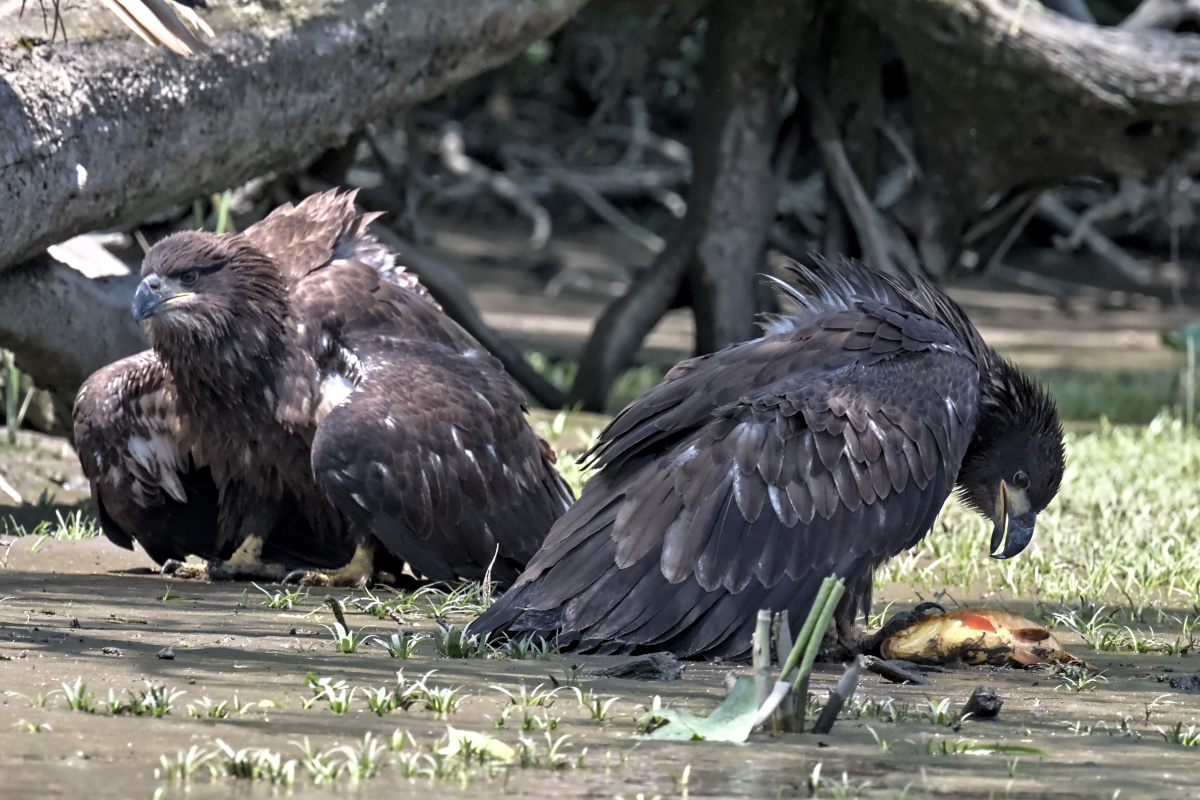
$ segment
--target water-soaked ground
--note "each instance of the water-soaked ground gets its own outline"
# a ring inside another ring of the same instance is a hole
[[[1196,797],[1197,749],[1169,743],[1154,728],[1195,725],[1200,696],[1174,692],[1164,680],[1200,667],[1200,658],[1160,654],[1092,653],[1068,636],[1065,643],[1102,670],[1108,681],[1074,693],[1049,673],[959,669],[931,676],[928,686],[895,686],[869,674],[860,685],[858,702],[892,700],[910,715],[899,723],[868,713],[839,720],[830,736],[754,734],[748,745],[638,741],[635,719],[654,697],[706,711],[720,700],[731,664],[689,664],[678,682],[578,678],[583,690],[619,698],[598,723],[568,690],[560,690],[549,709],[535,708],[535,717],[559,720],[553,740],[565,735],[563,767],[547,769],[545,731],[521,732],[519,711],[498,731],[493,723],[509,700],[495,688],[566,681],[566,667],[610,664],[620,659],[561,657],[531,660],[439,658],[428,640],[407,660],[393,659],[374,645],[348,655],[335,652],[326,625],[333,621],[319,590],[292,610],[266,608],[265,595],[246,585],[170,581],[144,571],[151,564],[142,554],[120,551],[102,539],[60,541],[25,538],[0,542],[0,614],[0,797],[150,797],[161,788],[163,796],[222,797],[272,791],[238,780],[197,774],[190,788],[168,781],[158,761],[193,747],[262,747],[299,759],[305,736],[316,750],[360,743],[368,731],[386,739],[399,728],[427,752],[453,728],[485,732],[514,747],[523,735],[535,741],[542,766],[476,767],[447,780],[404,776],[400,757],[389,753],[378,775],[354,786],[347,778],[316,788],[299,767],[294,795],[351,794],[357,797],[433,796],[451,794],[625,798],[662,796],[810,797],[810,774],[819,763],[823,797]],[[309,671],[360,687],[393,686],[398,668],[410,679],[435,669],[430,686],[462,686],[466,700],[444,719],[419,705],[378,717],[359,693],[344,716],[334,715],[325,701],[302,707],[313,694],[303,680]],[[927,700],[950,699],[955,710],[981,684],[995,687],[1005,702],[998,721],[966,721],[956,730],[921,717]],[[102,706],[110,691],[144,690],[146,680],[183,692],[165,717],[112,715]],[[61,692],[35,702],[81,676],[102,703],[93,714],[70,711]],[[186,706],[235,697],[249,708],[222,720],[190,718]],[[1045,753],[942,754],[962,740],[1037,748]],[[349,622],[387,636],[393,623],[351,610]],[[842,669],[820,664],[812,688],[821,699]],[[434,621],[421,617],[411,627],[432,632]],[[155,654],[169,645],[176,658],[164,661]],[[907,600],[899,586],[886,594]]]

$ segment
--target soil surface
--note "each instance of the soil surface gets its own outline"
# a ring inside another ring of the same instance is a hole
[[[516,747],[518,713],[499,731],[493,723],[509,700],[495,688],[565,681],[570,665],[605,666],[623,659],[565,656],[534,660],[440,658],[426,639],[408,660],[393,659],[375,645],[350,654],[337,653],[325,625],[334,622],[319,589],[291,610],[266,608],[266,595],[246,584],[214,584],[163,579],[142,553],[121,551],[102,538],[72,541],[7,538],[0,545],[0,676],[0,771],[4,797],[119,797],[184,796],[185,787],[166,781],[158,761],[192,748],[214,749],[219,738],[233,748],[262,747],[299,759],[304,736],[319,750],[360,743],[368,731],[384,738],[401,728],[426,750],[445,738],[448,726],[490,734]],[[367,797],[489,794],[613,797],[693,796],[807,797],[813,769],[830,782],[817,797],[1195,797],[1196,749],[1169,743],[1154,729],[1194,725],[1200,697],[1174,692],[1165,681],[1200,666],[1193,656],[1091,653],[1068,637],[1064,643],[1105,672],[1090,691],[1070,692],[1047,672],[961,667],[929,675],[927,686],[896,686],[868,674],[859,685],[858,702],[891,698],[911,711],[903,723],[865,716],[840,718],[831,734],[755,734],[747,745],[639,741],[635,721],[656,694],[665,702],[708,711],[720,701],[732,663],[688,663],[681,680],[668,682],[578,678],[582,689],[617,698],[603,722],[593,721],[571,692],[560,690],[545,715],[560,718],[553,738],[565,736],[566,765],[558,769],[513,766],[481,769],[468,782],[404,776],[392,754],[377,776],[354,786],[345,778],[322,788],[298,777],[295,796],[336,793]],[[305,711],[307,671],[362,687],[394,686],[397,668],[410,678],[435,670],[429,685],[461,687],[466,700],[444,719],[419,706],[377,717],[358,693],[346,715],[334,715],[323,700]],[[994,687],[1004,702],[998,721],[965,721],[957,730],[920,717],[928,701],[949,700],[956,711],[979,684]],[[118,697],[144,689],[146,680],[182,692],[165,717],[112,715],[102,706],[111,689]],[[60,685],[81,678],[102,703],[93,714],[68,710]],[[234,699],[249,707],[220,720],[188,717],[187,705]],[[245,796],[232,777],[210,783],[206,774],[185,791],[190,797]],[[1036,748],[1044,753],[942,754],[962,741]],[[394,631],[392,622],[350,610],[349,625],[385,636]],[[819,664],[811,689],[822,702],[842,668]],[[409,630],[434,632],[432,612],[405,618]],[[915,601],[903,587],[892,587],[879,600]],[[535,730],[525,735],[546,749],[545,733]],[[1092,735],[1077,735],[1069,725],[1092,726]],[[174,660],[157,657],[168,646]],[[686,788],[679,780],[690,764]]]
[[[887,701],[910,712],[903,722],[844,713],[831,734],[755,734],[748,745],[640,741],[635,721],[655,698],[707,712],[722,698],[733,664],[690,663],[678,682],[580,678],[582,689],[617,699],[602,722],[594,721],[570,691],[560,690],[544,717],[560,719],[551,738],[566,736],[562,768],[545,768],[546,731],[520,731],[515,714],[502,730],[494,725],[509,699],[495,688],[565,681],[574,664],[585,670],[621,659],[557,656],[544,660],[439,658],[427,639],[408,660],[392,659],[376,644],[347,655],[336,652],[327,626],[334,621],[319,589],[291,609],[268,609],[265,595],[253,586],[180,581],[156,575],[144,553],[122,551],[102,538],[68,541],[10,534],[67,513],[87,498],[87,486],[73,452],[64,440],[22,432],[16,448],[0,442],[0,474],[26,503],[0,497],[0,589],[0,797],[221,797],[269,794],[273,789],[200,772],[189,786],[169,780],[160,762],[196,747],[264,748],[300,760],[305,736],[321,752],[406,730],[424,753],[446,745],[448,727],[491,734],[514,748],[522,735],[536,742],[543,766],[477,766],[451,779],[404,776],[399,755],[389,753],[378,776],[356,784],[345,777],[317,788],[299,767],[294,796],[352,794],[356,797],[491,795],[590,797],[809,797],[817,766],[820,797],[1196,797],[1196,749],[1171,743],[1160,732],[1196,725],[1200,696],[1172,690],[1169,681],[1200,668],[1195,656],[1088,652],[1080,640],[1056,630],[1068,648],[1103,671],[1103,679],[1072,692],[1048,672],[961,667],[928,676],[927,686],[896,686],[868,674],[859,685],[858,703]],[[645,266],[649,257],[626,239],[604,234],[552,242],[543,254],[528,253],[521,230],[458,229],[445,224],[437,230],[437,254],[461,270],[489,322],[529,347],[560,355],[576,355],[603,305],[623,287],[626,266]],[[1159,332],[1190,321],[1193,312],[1155,307],[1109,312],[1079,301],[1067,304],[978,282],[952,288],[990,341],[1020,362],[1035,367],[1171,368],[1180,360],[1160,344]],[[309,671],[361,688],[394,686],[398,669],[409,679],[434,671],[429,684],[461,688],[467,699],[444,719],[419,705],[377,717],[360,691],[345,715],[334,715],[324,700],[304,709],[313,694],[304,681]],[[930,720],[928,701],[958,710],[977,685],[993,686],[1005,703],[997,721],[966,721],[958,729]],[[181,692],[164,718],[109,714],[101,701],[145,690],[147,681]],[[689,313],[675,310],[654,330],[644,356],[670,362],[688,353],[693,335]],[[61,686],[81,678],[100,702],[94,714],[68,710]],[[248,707],[223,719],[189,717],[187,706],[237,699]],[[350,610],[350,625],[385,637],[395,631],[393,622]],[[811,691],[822,703],[842,667],[818,664]],[[919,601],[908,587],[893,586],[876,599],[898,611]],[[963,742],[1040,750],[953,754]],[[435,633],[433,613],[405,617],[406,630]],[[564,274],[560,291],[547,293],[548,276]],[[987,606],[988,597],[962,598],[967,606]],[[586,433],[558,446],[576,450]],[[168,646],[174,659],[157,657]]]

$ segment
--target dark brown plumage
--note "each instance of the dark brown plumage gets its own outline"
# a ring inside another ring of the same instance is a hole
[[[627,407],[603,433],[589,457],[598,470],[575,505],[558,521],[518,582],[470,629],[476,633],[512,626],[560,636],[559,642],[605,652],[663,648],[681,656],[740,657],[748,654],[757,609],[789,610],[791,620],[803,620],[823,578],[833,572],[847,579],[848,592],[838,612],[839,630],[848,633],[855,615],[869,604],[873,570],[884,561],[919,542],[957,482],[966,501],[997,522],[992,550],[1011,558],[1029,542],[1036,514],[1056,495],[1063,469],[1062,434],[1054,404],[1036,386],[989,348],[958,306],[924,279],[901,283],[853,262],[822,264],[818,273],[796,266],[797,288],[779,284],[797,307],[794,313],[769,319],[764,337],[677,365],[663,382]]]
[[[159,562],[195,554],[209,559],[212,576],[280,579],[296,568],[304,580],[352,584],[367,580],[381,563],[395,570],[399,558],[428,579],[481,578],[495,557],[494,577],[505,585],[513,580],[572,498],[523,415],[524,398],[497,362],[441,311],[413,276],[394,266],[392,256],[365,231],[371,217],[355,215],[352,195],[328,193],[282,207],[240,236],[187,232],[164,239],[146,255],[133,313],[143,321],[153,349],[103,368],[88,379],[77,397],[74,415],[77,447],[107,536],[124,547],[137,540]]]

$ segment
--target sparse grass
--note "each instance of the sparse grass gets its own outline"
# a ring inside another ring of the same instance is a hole
[[[426,688],[424,699],[425,708],[434,712],[440,716],[444,716],[454,712],[464,699],[460,688],[439,687],[435,688]]]
[[[521,707],[546,706],[552,705],[553,700],[558,690],[554,689],[542,691],[543,684],[537,684],[532,690],[528,689],[526,684],[522,683],[516,692],[495,684],[491,688],[495,689],[506,696],[512,705]]]
[[[330,758],[330,753],[317,751],[312,746],[307,736],[305,736],[302,743],[291,743],[302,750],[302,756],[301,763],[313,784],[319,786],[336,781],[344,767],[344,763]]]
[[[562,735],[556,739],[548,732],[544,734],[546,745],[544,753],[540,748],[539,744],[533,739],[522,736],[519,739],[517,750],[520,765],[525,768],[543,768],[551,770],[556,770],[568,766],[570,762],[570,756],[564,751],[568,745],[569,735]]]
[[[490,608],[494,600],[494,586],[489,582],[464,581],[449,592],[440,591],[434,587],[426,587],[415,593],[414,597],[419,596],[425,600],[435,618],[440,618],[452,615],[463,615],[478,616]]]
[[[111,691],[105,704],[111,714],[129,713],[136,716],[150,715],[156,718],[161,718],[169,714],[175,700],[186,693],[182,691],[168,690],[165,685],[155,685],[150,681],[146,681],[146,690],[139,692],[128,691],[129,699],[128,703],[120,703]],[[196,716],[193,712],[189,706],[189,715]]]
[[[542,659],[547,660],[557,656],[560,652],[558,647],[550,643],[542,636],[531,635],[518,638],[510,638],[501,648],[504,655],[509,658],[515,660]]]
[[[205,696],[201,698],[196,706],[188,705],[188,715],[195,718],[224,719],[229,717],[231,711],[239,716],[245,714],[252,706],[251,702],[241,703],[236,692],[232,701],[228,700],[217,702]],[[113,698],[110,691],[110,703]]]
[[[356,746],[345,745],[335,749],[345,756],[344,771],[349,777],[352,783],[375,777],[383,765],[388,749],[387,745],[377,739],[371,732],[364,734],[363,742]]]
[[[1055,601],[1078,600],[1078,610],[1057,620],[1076,631],[1095,649],[1131,649],[1133,643],[1113,618],[1118,613],[1132,624],[1164,603],[1194,605],[1200,584],[1200,510],[1188,488],[1200,483],[1200,437],[1169,417],[1159,417],[1146,428],[1104,427],[1098,434],[1067,434],[1067,468],[1059,497],[1039,516],[1034,543],[1018,558],[1002,562],[985,557],[991,525],[952,499],[943,510],[929,536],[918,547],[890,561],[876,573],[877,586],[897,581],[931,593],[945,590],[977,596],[980,589],[1004,592],[1005,596]],[[1098,608],[1100,602],[1119,604],[1111,615]],[[1173,648],[1180,652],[1190,641],[1185,635]],[[1172,644],[1166,641],[1161,650],[1168,652]]]
[[[816,797],[827,796],[837,798],[858,798],[872,785],[868,780],[857,784],[851,782],[846,771],[842,771],[840,781],[835,781],[822,775],[823,762],[818,762],[806,778],[806,786],[810,797]]]
[[[1134,370],[1116,371],[1053,369],[1049,370],[1029,370],[1032,376],[1046,387],[1055,398],[1063,418],[1070,420],[1097,420],[1106,419],[1115,424],[1147,424],[1166,408],[1175,408],[1183,400],[1177,372],[1165,370]]]
[[[357,690],[356,688],[343,688],[340,690],[327,689],[325,695],[328,701],[330,711],[336,715],[345,715],[349,710]]]
[[[95,695],[87,690],[87,683],[78,677],[74,684],[62,683],[63,694],[69,709],[86,713],[91,713],[95,712],[96,702]]]
[[[339,652],[345,654],[356,653],[363,642],[373,637],[368,636],[361,631],[346,628],[339,622],[335,622],[332,626],[324,625],[331,633],[335,649]]]
[[[438,633],[433,637],[436,651],[438,655],[449,658],[486,658],[496,653],[496,648],[489,643],[489,636],[476,634],[467,634],[465,628],[460,628],[454,625],[445,625],[438,623]]]
[[[580,687],[571,687],[580,705],[589,711],[592,720],[604,721],[610,708],[619,698],[615,696],[610,697],[606,700],[596,695],[594,691],[589,691],[586,695]]]
[[[291,610],[297,605],[309,599],[309,593],[305,588],[292,591],[284,589],[279,589],[272,592],[255,583],[251,585],[265,596],[263,603],[267,608]]]
[[[29,529],[9,518],[3,519],[0,534],[17,537],[35,536],[40,542],[47,539],[68,540],[76,540],[93,538],[102,534],[99,523],[94,517],[87,515],[80,509],[75,509],[64,516],[60,510],[55,510],[55,521],[44,520],[31,529]]]
[[[156,768],[155,772],[156,776],[165,780],[170,783],[190,783],[203,767],[208,773],[210,778],[215,778],[219,773],[219,769],[213,762],[217,754],[212,751],[204,750],[194,744],[187,752],[180,751],[174,760],[164,754],[159,756],[160,768]]]
[[[15,723],[11,726],[20,731],[35,734],[53,730],[51,726],[47,723],[43,723],[29,722],[23,719]]]
[[[284,759],[281,753],[271,751],[265,748],[244,748],[236,751],[221,739],[217,739],[218,753],[214,754],[219,760],[218,768],[222,774],[232,778],[270,783],[290,789],[295,784],[296,770],[298,762],[294,759]]]
[[[229,701],[213,702],[206,696],[198,700],[198,706],[188,705],[188,712],[189,716],[199,718],[223,719],[229,716]]]
[[[1100,674],[1093,675],[1086,667],[1078,664],[1059,664],[1056,670],[1056,675],[1061,682],[1054,689],[1062,689],[1072,692],[1085,692],[1092,691],[1101,683],[1108,683],[1107,678]]]
[[[374,635],[369,639],[387,651],[391,658],[409,659],[414,651],[416,646],[421,641],[431,637],[421,634],[409,634],[398,627],[398,632],[385,639]]]
[[[1158,731],[1168,743],[1188,747],[1195,747],[1200,746],[1200,729],[1195,726],[1189,726],[1185,729],[1182,722],[1176,724],[1173,728],[1165,730],[1155,727]]]
[[[939,726],[952,727],[960,724],[964,719],[953,710],[954,701],[950,698],[944,698],[937,702],[927,698],[925,710],[921,712],[921,716],[931,724]]]
[[[533,708],[510,705],[503,709],[500,716],[494,720],[494,727],[499,730],[508,728],[509,718],[513,711],[521,710],[521,718],[518,726],[521,731],[528,732],[537,730],[548,731],[557,730],[561,721],[560,717],[550,715],[548,711],[543,709],[540,714],[536,713]]]
[[[903,723],[915,714],[910,704],[906,703],[897,703],[894,698],[888,697],[883,699],[869,698],[862,700],[856,698],[844,707],[842,715],[855,719],[862,718],[878,719],[896,724]]]

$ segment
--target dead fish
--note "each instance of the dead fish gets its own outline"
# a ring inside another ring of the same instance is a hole
[[[887,659],[899,659],[921,664],[945,664],[961,662],[970,665],[1007,665],[1026,667],[1049,662],[1071,662],[1076,661],[1049,631],[1037,623],[1011,613],[987,609],[968,609],[928,616],[884,639],[880,646],[881,655]]]

